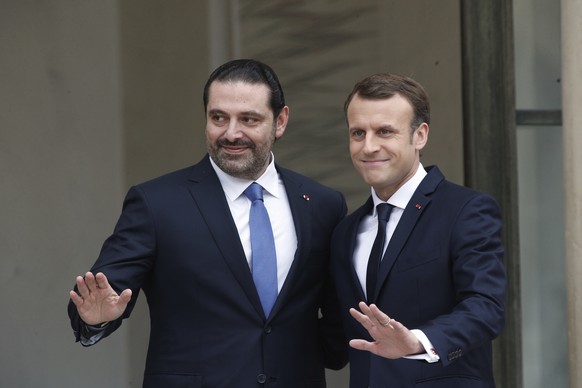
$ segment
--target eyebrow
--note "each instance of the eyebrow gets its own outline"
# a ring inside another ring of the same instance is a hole
[[[378,126],[378,130],[384,130],[399,131],[399,129],[389,124],[387,125],[383,125],[379,127]]]
[[[242,116],[252,116],[262,118],[264,119],[267,116],[264,114],[254,110],[252,110],[248,111],[238,112],[237,115]],[[212,109],[208,111],[209,115],[213,114],[217,114],[228,115],[227,112],[224,111],[220,109]]]
[[[399,129],[389,124],[385,125],[382,125],[374,129],[377,131],[378,130],[383,130],[400,131]],[[359,126],[356,126],[352,127],[348,127],[349,132],[350,131],[359,130],[365,130],[361,127]]]

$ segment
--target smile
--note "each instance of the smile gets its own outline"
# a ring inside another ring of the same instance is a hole
[[[243,153],[249,149],[249,147],[243,146],[228,146],[222,145],[221,147],[226,153],[233,154],[238,154]]]
[[[361,160],[361,164],[362,163],[367,166],[377,166],[382,165],[388,162],[388,159],[384,159],[382,160]]]

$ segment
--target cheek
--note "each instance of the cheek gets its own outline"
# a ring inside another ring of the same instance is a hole
[[[360,143],[350,140],[349,145],[349,150],[350,154],[352,157],[358,153],[360,152],[361,148],[362,148]]]
[[[214,142],[221,138],[225,133],[226,132],[224,128],[210,124],[206,126],[205,134],[208,141]]]
[[[258,145],[259,144],[264,145],[269,144],[275,139],[274,135],[275,134],[267,133],[260,131],[262,132],[258,132],[246,133],[247,137],[248,138],[254,143]]]
[[[213,134],[212,131],[211,132],[208,128],[208,126],[205,131],[206,140],[210,142],[214,140]]]

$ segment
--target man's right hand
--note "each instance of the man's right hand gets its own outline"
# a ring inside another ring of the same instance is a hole
[[[118,295],[109,284],[105,275],[100,272],[95,275],[88,271],[83,278],[81,275],[76,278],[76,282],[78,293],[71,289],[70,294],[71,299],[76,306],[80,317],[87,325],[96,325],[115,320],[121,316],[125,310],[131,298],[132,292],[130,288],[123,291]]]

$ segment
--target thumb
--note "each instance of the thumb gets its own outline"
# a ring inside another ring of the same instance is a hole
[[[122,291],[123,292],[119,295],[119,299],[121,303],[127,304],[130,302],[132,294],[132,290],[130,289],[126,289]]]
[[[371,349],[371,343],[365,340],[359,339],[353,339],[349,341],[349,346],[355,349],[365,351],[370,351]]]

